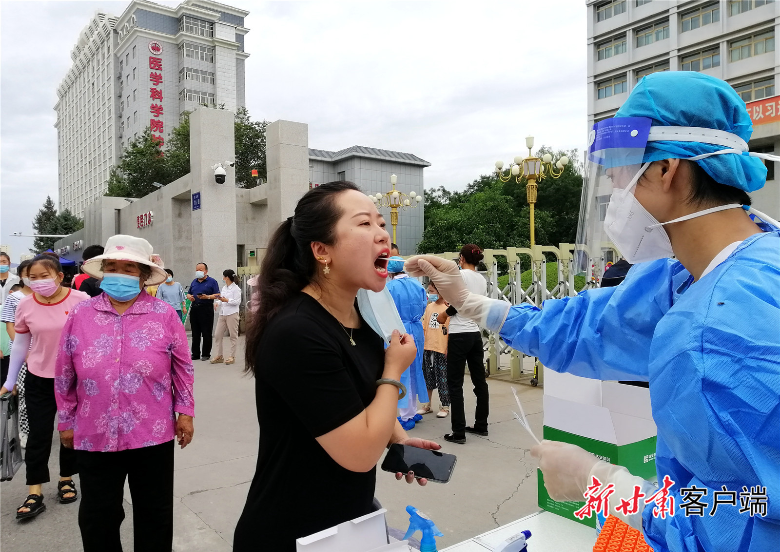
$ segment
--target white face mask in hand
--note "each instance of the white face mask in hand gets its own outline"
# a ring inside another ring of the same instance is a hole
[[[700,211],[663,223],[658,222],[641,204],[634,196],[633,188],[649,165],[645,163],[629,184],[625,190],[615,189],[610,198],[604,222],[604,230],[628,263],[635,264],[675,256],[667,232],[663,229],[664,225],[696,218],[720,211],[742,207],[740,204],[729,204]]]
[[[385,343],[389,344],[391,340],[393,330],[398,330],[402,336],[406,333],[404,326],[390,292],[385,288],[379,293],[364,289],[359,290],[357,296],[358,308],[363,318],[366,322],[377,334],[384,339]]]

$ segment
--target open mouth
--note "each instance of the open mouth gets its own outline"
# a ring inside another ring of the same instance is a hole
[[[385,250],[375,259],[374,263],[375,269],[378,274],[383,277],[387,277],[387,268],[389,257],[389,251]]]

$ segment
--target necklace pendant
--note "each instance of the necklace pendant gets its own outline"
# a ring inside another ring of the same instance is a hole
[[[351,336],[350,338],[350,342],[352,346],[356,346],[356,343],[355,343],[353,338]]]

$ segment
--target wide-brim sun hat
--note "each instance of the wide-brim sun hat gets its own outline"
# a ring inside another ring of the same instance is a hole
[[[153,253],[152,245],[147,240],[127,235],[115,235],[108,239],[103,254],[92,258],[85,262],[82,267],[83,271],[90,276],[100,279],[104,276],[101,267],[103,261],[110,260],[133,262],[150,267],[153,273],[143,285],[148,286],[158,285],[166,281],[168,274],[164,269],[164,264],[159,255]]]

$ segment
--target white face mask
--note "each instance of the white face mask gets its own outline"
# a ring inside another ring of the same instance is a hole
[[[398,330],[401,335],[405,335],[405,329],[394,301],[386,286],[381,292],[375,292],[364,289],[359,289],[357,296],[358,308],[362,317],[373,330],[389,344],[391,340],[393,330]]]
[[[720,211],[741,207],[741,204],[729,204],[700,211],[663,223],[658,222],[641,204],[634,196],[633,189],[639,179],[650,164],[646,162],[624,190],[617,189],[613,191],[607,209],[604,225],[604,230],[626,260],[632,264],[640,263],[674,256],[671,242],[663,226],[667,224],[688,220]]]

